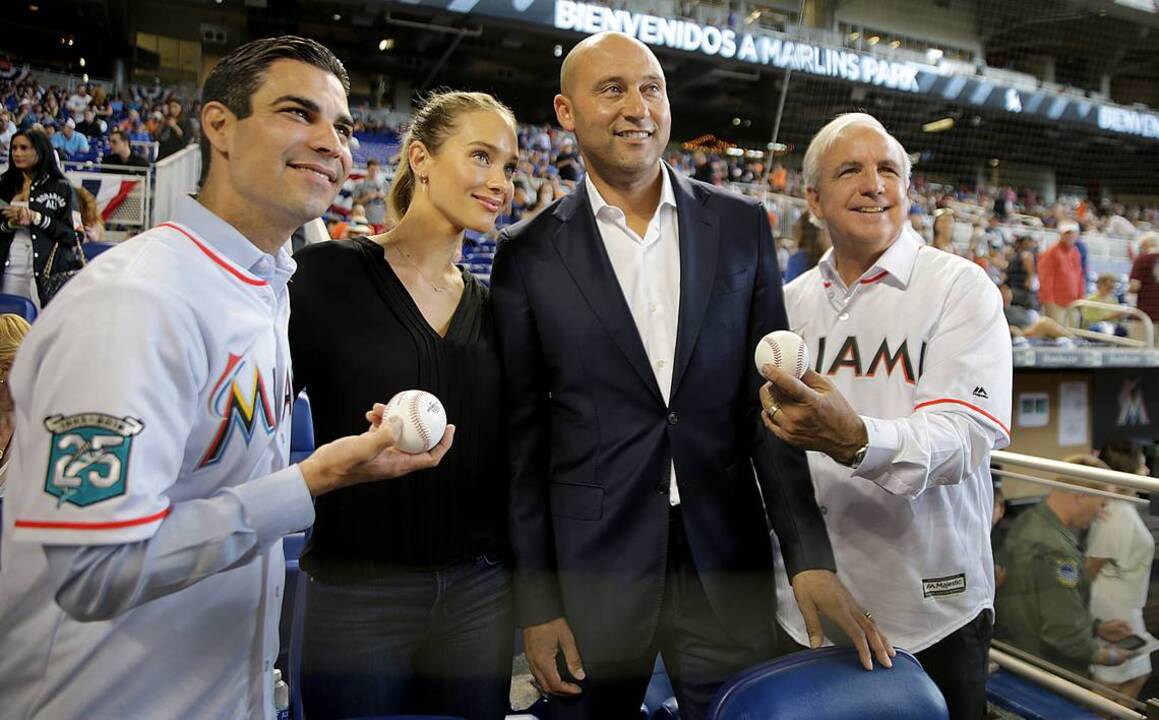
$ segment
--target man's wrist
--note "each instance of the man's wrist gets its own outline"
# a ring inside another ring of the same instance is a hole
[[[318,456],[318,450],[299,463],[299,467],[306,485],[312,497],[317,497],[336,489],[339,485],[339,475],[334,468]]]
[[[848,441],[843,444],[834,459],[841,464],[848,466],[854,466],[862,461],[868,448],[869,439],[867,428],[861,417],[857,415],[855,429],[850,433]]]

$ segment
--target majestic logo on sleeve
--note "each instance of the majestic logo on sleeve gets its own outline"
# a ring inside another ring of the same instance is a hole
[[[231,354],[225,369],[215,385],[210,397],[210,412],[221,419],[218,430],[197,465],[199,469],[218,463],[225,455],[234,436],[239,434],[247,447],[259,428],[267,437],[272,435],[277,426],[277,418],[267,390],[265,381],[259,368],[254,366],[250,372],[246,372],[249,361]]]
[[[81,508],[125,494],[132,438],[144,429],[144,424],[139,420],[129,417],[120,418],[100,413],[83,413],[70,416],[54,415],[44,419],[44,426],[52,433],[45,491],[58,499],[58,508],[68,502]]]

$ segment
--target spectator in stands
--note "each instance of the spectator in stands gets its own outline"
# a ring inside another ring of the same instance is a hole
[[[864,665],[890,663],[886,640],[833,574],[823,519],[811,496],[804,454],[759,435],[755,397],[759,379],[748,363],[761,334],[785,325],[772,237],[761,204],[675,175],[661,160],[672,128],[663,67],[649,48],[628,35],[606,32],[586,37],[566,55],[554,107],[563,129],[575,134],[587,174],[579,189],[532,219],[503,232],[492,273],[493,303],[504,368],[517,600],[528,663],[548,697],[551,716],[593,720],[629,718],[639,710],[658,650],[667,666],[683,719],[703,719],[711,696],[728,676],[775,654],[773,566],[769,521],[776,530],[798,601],[820,629],[819,611],[832,618],[856,640]],[[691,326],[677,322],[677,309],[693,307]],[[770,502],[762,508],[757,481]]]
[[[1128,622],[1133,633],[1145,639],[1150,637],[1144,622],[1143,609],[1147,600],[1152,563],[1155,552],[1155,540],[1135,505],[1124,498],[1108,501],[1105,511],[1093,523],[1086,540],[1086,569],[1092,578],[1090,608],[1090,618],[1123,618]],[[1138,697],[1152,670],[1149,655],[1140,653],[1121,665],[1111,667],[1096,665],[1092,668],[1093,677],[1116,692],[1132,698]],[[1141,450],[1136,444],[1116,441],[1105,446],[1098,456],[1113,470],[1149,477],[1150,473]],[[1118,487],[1119,494],[1134,496],[1134,490]]]
[[[10,383],[11,371],[19,347],[30,327],[29,323],[21,316],[13,314],[0,314],[0,502],[2,502],[7,473],[11,460],[11,444],[15,428],[15,411]]]
[[[807,214],[801,217],[793,226],[793,234],[797,249],[795,253],[788,260],[783,279],[786,284],[816,266],[826,251],[830,248],[831,244],[827,231],[813,222]]]
[[[302,692],[306,716],[342,717],[420,713],[461,716],[475,720],[501,720],[507,712],[513,633],[507,534],[508,504],[499,354],[490,321],[488,291],[475,277],[453,265],[465,229],[487,232],[509,199],[518,150],[514,117],[497,99],[482,93],[447,92],[431,96],[414,114],[391,190],[390,205],[401,217],[394,228],[380,236],[310,246],[300,253],[291,292],[290,335],[295,384],[319,399],[313,406],[315,435],[324,441],[356,427],[360,407],[417,386],[436,394],[458,427],[455,451],[436,469],[405,482],[336,493],[317,504],[317,518],[302,568],[310,574],[302,654]]]
[[[90,151],[88,139],[85,135],[75,130],[76,123],[69,117],[64,123],[59,133],[52,134],[51,143],[60,155],[62,160],[67,160]]]
[[[1136,294],[1136,307],[1144,312],[1154,321],[1159,321],[1159,232],[1149,231],[1140,235],[1138,254],[1132,265],[1129,277],[1129,292]]]
[[[1034,309],[1038,308],[1036,288],[1038,283],[1037,270],[1037,260],[1035,254],[1036,243],[1033,237],[1029,236],[1018,237],[1014,242],[1012,256],[1006,267],[1004,284],[1010,288],[1012,295],[1012,304],[1027,309]]]
[[[1096,329],[1103,332],[1115,332],[1111,322],[1118,319],[1125,314],[1121,311],[1083,307],[1080,311],[1081,315],[1082,327],[1088,329]],[[1119,305],[1119,301],[1114,292],[1118,281],[1116,276],[1112,273],[1103,273],[1098,276],[1095,292],[1090,295],[1085,299],[1109,305]]]
[[[49,273],[74,269],[69,252],[52,252],[54,244],[72,246],[77,242],[73,221],[74,200],[71,186],[59,167],[49,141],[44,134],[34,130],[16,132],[11,142],[10,166],[0,178],[0,198],[9,204],[2,209],[3,222],[0,226],[0,267],[4,268],[0,292],[26,297],[39,307],[40,299],[39,287],[45,280],[45,271],[50,256],[54,257]]]
[[[121,166],[146,168],[150,165],[146,159],[134,151],[125,131],[116,128],[109,135],[109,146],[110,152],[102,158],[102,163]]]
[[[93,110],[91,108],[84,111],[82,121],[76,123],[76,131],[91,140],[105,136],[107,125],[97,118]]]
[[[998,621],[996,636],[1037,657],[1088,679],[1091,665],[1118,666],[1130,659],[1131,653],[1112,644],[1099,645],[1098,638],[1114,644],[1132,634],[1131,625],[1122,617],[1092,620],[1089,610],[1091,582],[1077,534],[1091,525],[1107,505],[1106,497],[1074,490],[1052,489],[1040,503],[1020,515],[1009,529],[1000,552],[1000,563],[1006,570],[1005,580],[997,592],[996,604]],[[1088,455],[1066,457],[1066,461],[1092,468],[1109,469],[1105,462]],[[1106,484],[1069,478],[1067,484],[1082,488],[1104,490]]]
[[[286,285],[294,264],[280,249],[297,226],[319,215],[332,201],[351,166],[346,73],[335,56],[313,41],[282,36],[245,44],[222,58],[208,75],[204,88],[207,161],[198,197],[180,197],[172,225],[154,228],[100,257],[105,273],[82,272],[56,300],[66,306],[39,318],[12,371],[17,405],[37,419],[15,435],[15,464],[8,480],[3,550],[5,592],[0,607],[5,650],[0,655],[0,691],[6,715],[17,717],[273,717],[270,668],[275,657],[283,575],[282,535],[305,528],[314,520],[313,498],[349,485],[391,478],[435,465],[448,448],[451,434],[431,454],[407,455],[393,448],[397,427],[382,421],[382,405],[353,421],[355,435],[318,447],[308,459],[287,467],[291,403],[286,325],[289,311]]]
[[[68,113],[68,118],[76,122],[80,122],[83,118],[84,111],[88,109],[92,99],[86,84],[81,84],[77,88],[68,98],[65,104],[65,108]]]
[[[943,207],[938,209],[934,212],[933,233],[931,245],[937,249],[954,254],[956,250],[953,244],[953,237],[955,222],[955,215],[952,209]]]
[[[1059,224],[1059,240],[1038,259],[1037,265],[1039,284],[1038,298],[1044,313],[1053,320],[1065,325],[1065,310],[1072,302],[1083,297],[1085,293],[1085,282],[1082,269],[1081,255],[1075,244],[1079,235],[1079,225],[1073,221],[1064,221]]]
[[[365,177],[354,186],[352,195],[355,203],[363,206],[366,220],[372,225],[381,226],[385,224],[387,215],[386,190],[378,161],[374,159],[368,159]]]
[[[157,159],[161,160],[179,151],[196,140],[190,121],[185,118],[181,102],[174,100],[169,100],[167,111],[157,130],[156,137],[159,144]]]
[[[80,186],[74,186],[82,224],[84,242],[103,242],[105,235],[104,222],[95,197],[91,192]]]
[[[582,162],[579,155],[575,150],[573,140],[566,136],[561,140],[560,148],[555,160],[555,166],[558,170],[559,178],[563,181],[572,183],[572,187],[581,179],[583,172]]]
[[[9,112],[5,109],[0,109],[0,157],[7,158],[11,139],[18,129],[17,124],[12,120]]]
[[[945,696],[954,720],[977,720],[985,714],[986,662],[993,624],[994,570],[989,538],[993,505],[990,453],[1009,444],[1012,373],[1010,343],[999,294],[981,267],[950,253],[923,251],[925,243],[906,221],[910,160],[902,145],[870,114],[853,113],[837,117],[818,132],[806,150],[804,168],[810,214],[827,228],[833,247],[818,266],[784,288],[791,326],[808,338],[818,371],[807,370],[801,378],[768,364],[763,371],[770,382],[761,389],[765,426],[781,440],[807,451],[818,503],[827,509],[826,524],[840,575],[896,645],[912,651]],[[778,619],[798,644],[808,639],[802,616],[782,610]]]
[[[92,99],[90,104],[90,108],[93,112],[96,120],[104,123],[104,130],[107,131],[109,125],[112,121],[114,110],[108,97],[102,85],[96,85],[92,92]]]

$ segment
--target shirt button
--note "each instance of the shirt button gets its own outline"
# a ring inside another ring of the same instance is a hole
[[[826,515],[827,513],[827,506],[822,505],[818,507],[822,515]]]
[[[679,419],[677,413],[671,412],[667,417],[667,421],[669,425],[676,425]]]
[[[650,303],[649,305],[649,309],[651,313],[656,313],[658,309],[658,306],[654,303]]]
[[[263,670],[268,673],[271,669],[271,662],[267,659],[263,664]]]
[[[659,369],[663,369],[666,365],[666,361],[664,360],[658,360],[656,364],[657,368]]]
[[[841,312],[838,316],[838,320],[843,321],[848,320],[849,316],[849,312]]]

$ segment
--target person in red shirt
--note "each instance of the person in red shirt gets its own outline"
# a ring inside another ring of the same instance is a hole
[[[1136,306],[1154,320],[1159,319],[1159,251],[1159,232],[1146,232],[1140,238],[1138,255],[1134,261],[1130,273],[1129,292],[1137,294]]]
[[[1039,288],[1039,300],[1044,313],[1053,320],[1065,325],[1064,319],[1066,307],[1084,296],[1085,282],[1083,275],[1080,252],[1075,245],[1079,235],[1079,225],[1073,221],[1062,221],[1058,227],[1060,234],[1059,242],[1043,253],[1038,262]]]

